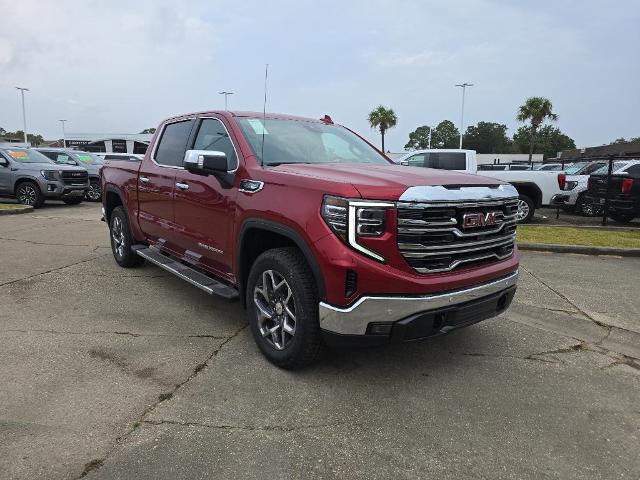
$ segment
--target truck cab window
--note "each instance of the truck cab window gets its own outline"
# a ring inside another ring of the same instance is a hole
[[[193,120],[187,120],[166,125],[163,132],[156,151],[154,160],[160,165],[165,166],[182,166],[187,143],[191,130]]]
[[[204,150],[224,152],[233,171],[237,166],[237,156],[232,142],[226,129],[220,120],[208,118],[210,119],[203,119],[200,125],[193,147],[194,150]]]

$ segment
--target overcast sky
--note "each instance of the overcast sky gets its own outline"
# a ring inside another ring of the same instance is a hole
[[[221,90],[231,90],[230,109],[262,111],[264,64],[270,63],[267,110],[321,118],[325,113],[379,144],[379,135],[366,124],[367,113],[379,104],[395,109],[399,124],[388,133],[387,147],[400,152],[414,128],[446,119],[459,123],[461,93],[454,83],[474,82],[466,98],[465,125],[484,120],[508,124],[510,135],[517,128],[516,109],[529,95],[549,96],[559,117],[558,126],[581,146],[599,145],[620,137],[640,136],[640,2],[633,0],[471,1],[336,0],[146,1],[0,0],[0,125],[9,131],[23,128],[17,85],[31,88],[26,97],[28,131],[41,133],[47,138],[61,138],[59,119],[66,118],[68,133],[137,133],[171,115],[193,111],[224,108]]]

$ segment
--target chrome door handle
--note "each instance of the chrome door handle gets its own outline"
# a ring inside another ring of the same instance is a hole
[[[188,190],[189,186],[189,185],[185,183],[178,182],[174,185],[176,185],[176,187],[182,190]]]
[[[147,183],[151,180],[147,177],[140,176],[139,178],[140,182],[145,183]]]

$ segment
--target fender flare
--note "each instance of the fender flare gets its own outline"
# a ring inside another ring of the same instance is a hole
[[[108,184],[105,188],[103,192],[102,200],[105,211],[105,220],[109,225],[109,213],[106,208],[107,206],[106,202],[107,202],[108,193],[112,193],[116,194],[119,198],[122,206],[124,207],[125,211],[129,216],[128,211],[126,206],[125,197],[121,189],[113,184]]]
[[[311,249],[303,237],[292,228],[281,223],[269,220],[257,219],[250,218],[244,221],[240,229],[238,240],[238,248],[236,254],[236,261],[238,276],[238,284],[241,297],[244,302],[245,292],[245,284],[247,279],[242,277],[242,273],[245,266],[243,262],[243,246],[246,233],[250,230],[255,229],[264,230],[279,234],[291,240],[300,250],[308,263],[317,285],[320,300],[326,298],[326,292],[324,279],[319,264],[314,255]]]

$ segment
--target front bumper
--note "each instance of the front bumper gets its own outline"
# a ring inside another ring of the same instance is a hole
[[[43,181],[40,186],[41,190],[46,198],[64,198],[84,196],[89,187],[89,183],[69,184],[64,184],[60,182],[52,181]]]
[[[364,336],[379,337],[386,335],[390,341],[395,336],[395,340],[410,340],[447,332],[452,329],[468,325],[495,316],[507,308],[513,298],[518,276],[518,270],[500,279],[472,287],[443,293],[418,296],[366,296],[361,298],[353,305],[347,308],[339,308],[320,301],[319,318],[321,330],[329,333],[347,336]],[[430,322],[431,329],[423,335],[407,334],[407,328],[421,330],[425,322]],[[383,330],[375,329],[378,324],[391,324],[386,334],[374,336],[373,331],[379,332]],[[404,333],[400,339],[397,334],[401,329]]]

